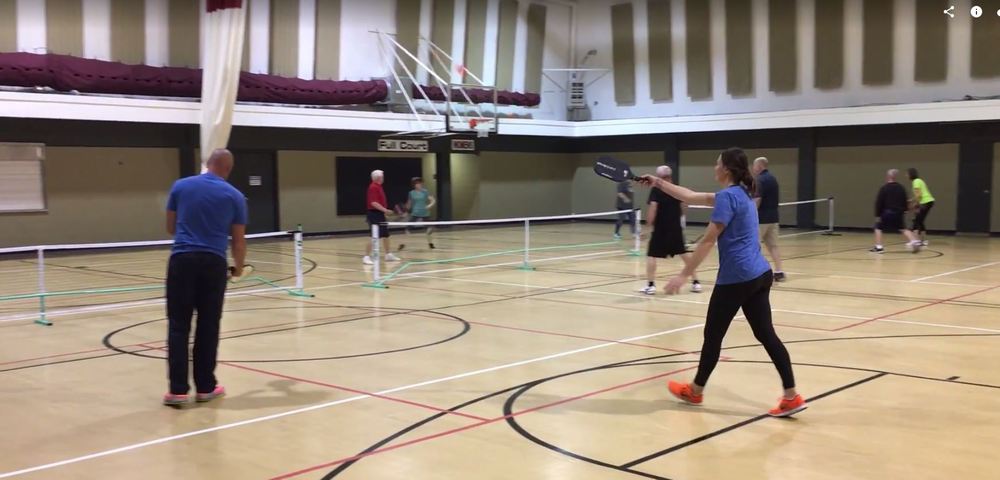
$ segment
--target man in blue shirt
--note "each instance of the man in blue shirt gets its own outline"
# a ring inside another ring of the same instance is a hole
[[[226,181],[233,168],[233,155],[228,150],[220,149],[213,152],[206,165],[207,173],[178,180],[174,184],[168,197],[166,229],[174,238],[167,274],[166,289],[168,328],[168,352],[169,390],[163,400],[164,405],[179,406],[189,402],[188,363],[188,349],[193,312],[197,311],[198,317],[193,354],[194,380],[196,388],[196,401],[205,402],[225,394],[225,389],[217,383],[214,373],[218,348],[220,323],[227,281],[227,243],[231,235],[234,263],[232,275],[242,275],[246,254],[245,227],[248,219],[245,196]]]
[[[759,224],[759,237],[766,247],[774,263],[774,280],[780,282],[785,280],[780,252],[778,244],[779,228],[779,185],[777,179],[768,171],[768,161],[766,157],[759,157],[754,160],[752,170],[755,177],[756,189],[754,196],[754,200],[758,208]]]

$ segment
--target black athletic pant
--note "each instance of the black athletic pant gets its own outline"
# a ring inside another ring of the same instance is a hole
[[[925,220],[934,205],[934,201],[919,205],[918,210],[913,221],[913,230],[919,232],[926,232]]]
[[[619,235],[621,226],[626,222],[628,223],[631,233],[635,234],[635,210],[631,210],[626,213],[619,213],[616,221],[614,233]]]
[[[773,274],[770,270],[756,279],[738,284],[716,285],[710,300],[704,332],[704,338],[698,370],[694,382],[701,386],[705,386],[720,357],[722,341],[737,311],[741,308],[757,340],[762,343],[780,375],[785,389],[793,388],[795,384],[789,354],[773,328],[769,295],[773,280]]]
[[[220,322],[227,281],[227,261],[214,253],[177,253],[170,257],[166,286],[168,329],[168,366],[171,394],[187,394],[189,390],[188,375],[188,351],[193,312],[198,311],[198,320],[193,351],[194,379],[197,393],[211,393],[216,387],[215,371],[219,338]]]

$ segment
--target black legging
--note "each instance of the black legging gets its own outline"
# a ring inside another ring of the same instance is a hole
[[[925,220],[934,205],[933,201],[930,202],[919,205],[918,210],[913,221],[913,230],[919,232],[926,232]]]
[[[705,386],[720,357],[722,341],[737,311],[742,307],[745,316],[757,340],[762,343],[780,375],[785,389],[793,388],[795,384],[790,358],[787,350],[773,329],[769,292],[773,282],[773,274],[770,270],[756,279],[741,283],[715,286],[710,300],[704,332],[704,338],[698,370],[694,382],[700,386]]]

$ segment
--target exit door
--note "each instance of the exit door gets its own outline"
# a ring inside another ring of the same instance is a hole
[[[247,233],[264,233],[278,230],[278,210],[276,173],[276,160],[274,152],[258,151],[234,151],[235,160],[234,167],[228,181],[235,187],[247,198],[248,216]]]

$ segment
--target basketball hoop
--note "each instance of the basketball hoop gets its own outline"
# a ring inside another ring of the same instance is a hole
[[[469,129],[475,131],[478,138],[483,138],[488,137],[492,130],[494,120],[487,118],[471,118],[469,121]]]

